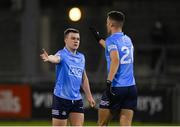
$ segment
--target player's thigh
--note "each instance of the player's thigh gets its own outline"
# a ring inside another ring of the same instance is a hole
[[[84,120],[84,113],[72,112],[71,112],[69,116],[70,125],[73,126],[83,126]]]
[[[63,126],[67,124],[67,120],[69,116],[70,108],[71,107],[72,107],[71,101],[69,101],[65,99],[58,97],[54,95],[53,96],[52,112],[52,122],[53,126]]]
[[[67,119],[64,119],[52,118],[52,126],[66,126],[67,124]]]
[[[130,109],[121,109],[120,114],[120,118],[119,119],[121,127],[122,126],[131,126],[132,121],[133,117],[134,111]]]
[[[103,108],[99,108],[98,111],[98,125],[103,126],[103,125],[107,125],[109,121],[110,121],[112,117],[112,113],[111,113],[110,109]]]
[[[74,126],[82,126],[84,122],[84,112],[82,99],[78,100],[75,100],[73,104],[73,106],[69,115],[70,124]]]

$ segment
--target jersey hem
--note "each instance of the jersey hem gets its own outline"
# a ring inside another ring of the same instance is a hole
[[[82,98],[82,97],[74,99],[72,99],[68,97],[60,96],[54,93],[52,93],[56,96],[64,99],[71,100],[81,100]]]
[[[137,84],[131,84],[129,85],[117,86],[111,86],[114,87],[124,87],[133,86]]]

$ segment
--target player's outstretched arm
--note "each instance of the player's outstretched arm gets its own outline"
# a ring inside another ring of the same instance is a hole
[[[84,70],[83,79],[82,88],[90,105],[92,107],[96,106],[95,105],[95,102],[93,98],[90,90],[89,81],[85,71]]]
[[[101,46],[105,48],[105,40],[104,39],[97,30],[93,27],[89,27],[90,30],[97,42],[99,42]]]
[[[56,64],[60,62],[60,57],[58,56],[52,55],[48,55],[48,53],[44,50],[46,49],[42,49],[43,53],[40,55],[42,59],[44,62],[48,62],[55,63]]]

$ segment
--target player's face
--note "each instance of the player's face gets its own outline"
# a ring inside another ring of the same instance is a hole
[[[67,47],[71,50],[73,50],[73,51],[78,49],[80,42],[80,37],[79,33],[72,33],[72,32],[68,34],[65,38],[65,42]]]
[[[111,22],[108,16],[106,25],[107,29],[107,33],[110,34],[111,34]]]

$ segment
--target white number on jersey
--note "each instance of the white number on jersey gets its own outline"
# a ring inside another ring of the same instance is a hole
[[[127,46],[123,46],[121,49],[122,52],[126,52],[125,53],[122,57],[120,61],[122,65],[123,64],[129,64],[133,62],[133,47],[130,48],[130,50]],[[128,59],[129,54],[130,56]]]

